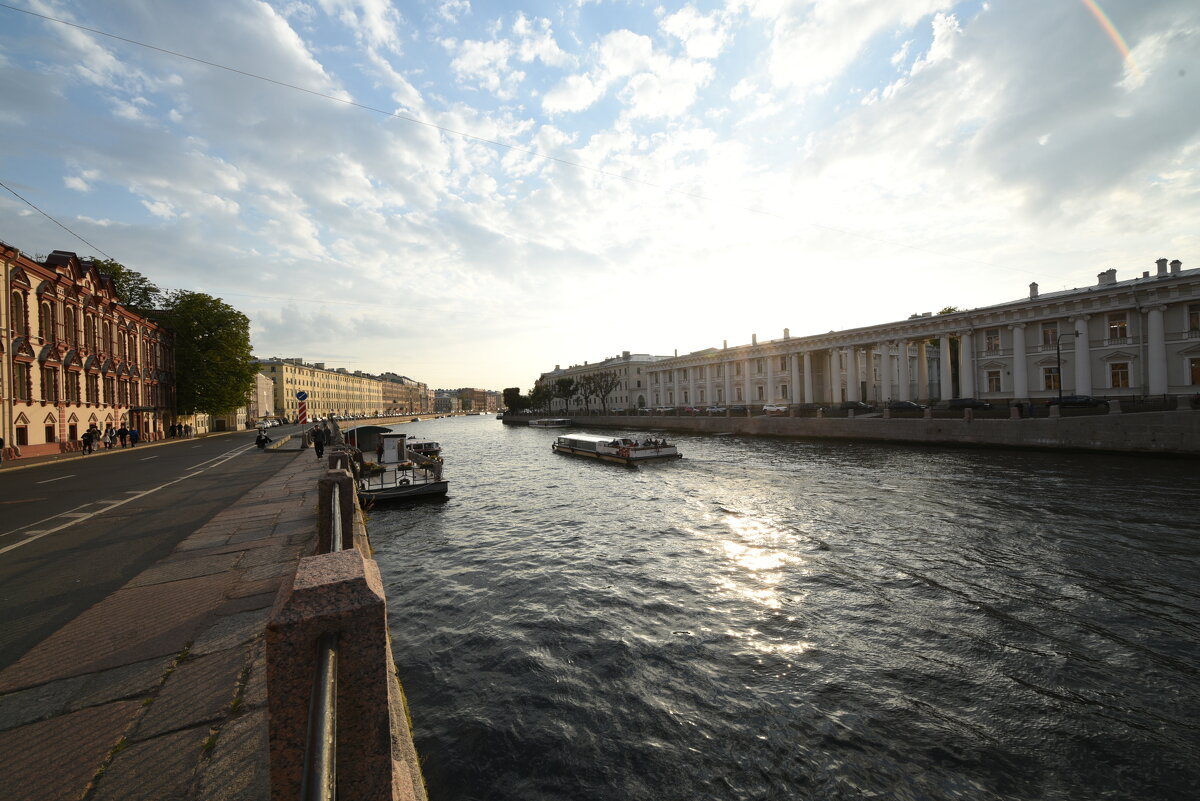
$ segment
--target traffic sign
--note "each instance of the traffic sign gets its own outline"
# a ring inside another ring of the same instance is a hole
[[[295,396],[298,400],[303,401],[307,400],[308,394],[306,391],[296,391]]]

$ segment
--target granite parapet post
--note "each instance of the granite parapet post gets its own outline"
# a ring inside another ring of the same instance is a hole
[[[354,547],[353,536],[353,522],[356,518],[355,485],[352,475],[347,470],[329,470],[318,482],[318,553],[325,553],[332,550],[332,522],[333,488],[338,486],[339,508],[343,537],[341,549]]]

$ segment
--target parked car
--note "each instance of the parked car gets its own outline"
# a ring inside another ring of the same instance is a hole
[[[874,411],[874,407],[867,403],[860,401],[842,401],[838,408],[843,411],[867,412]]]
[[[663,406],[661,407],[657,407],[654,409],[654,413],[663,415],[675,413],[675,407]]]
[[[1050,399],[1046,402],[1048,406],[1058,405],[1062,407],[1074,407],[1078,408],[1089,407],[1103,407],[1107,408],[1110,404],[1107,400],[1086,395],[1068,395],[1060,398],[1056,397]]]
[[[707,408],[706,413],[709,415],[726,415],[726,408],[719,406],[711,406]]]
[[[789,409],[788,405],[776,404],[767,404],[762,407],[763,414],[780,413],[787,413]]]
[[[992,408],[992,403],[975,398],[953,398],[948,401],[948,409],[988,409]]]
[[[625,414],[626,410],[622,407],[616,407],[610,410],[610,414],[617,415],[621,415]]]
[[[917,411],[925,409],[926,406],[913,401],[904,401],[899,400],[891,401],[888,405],[889,411]]]
[[[740,414],[744,415],[747,411],[747,407],[743,405],[735,405],[729,408],[732,414]]]
[[[692,406],[688,406],[683,408],[679,411],[684,414],[695,415],[702,413],[702,409]]]

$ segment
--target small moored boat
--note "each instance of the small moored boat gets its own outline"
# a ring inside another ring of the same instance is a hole
[[[358,492],[361,499],[396,500],[425,496],[443,496],[447,494],[448,481],[442,478],[442,463],[439,458],[426,456],[407,447],[405,434],[385,433],[378,436],[383,445],[383,457],[377,462],[371,463],[358,479]]]
[[[553,451],[630,465],[652,461],[683,458],[677,447],[659,439],[649,437],[641,441],[627,437],[617,437],[588,434],[571,434],[557,437],[552,446]]]

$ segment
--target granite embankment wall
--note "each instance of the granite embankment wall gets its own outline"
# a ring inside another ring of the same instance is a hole
[[[985,447],[1037,448],[1181,455],[1200,455],[1200,410],[1017,419],[946,419],[861,417],[849,418],[801,418],[766,416],[742,417],[596,416],[575,418],[578,425],[612,428],[669,430],[702,433],[732,433],[752,435]],[[506,424],[526,424],[537,417],[504,418]]]

